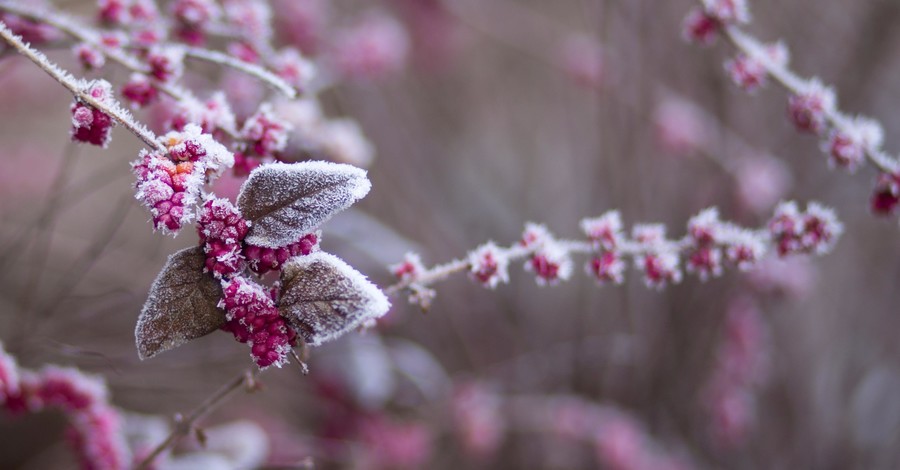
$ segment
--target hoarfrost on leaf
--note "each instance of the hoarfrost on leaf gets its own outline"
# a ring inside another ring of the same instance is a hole
[[[372,186],[364,170],[348,165],[317,161],[290,164],[284,163],[271,163],[256,168],[242,186],[237,202],[239,210],[252,224],[246,243],[271,248],[278,248],[294,242],[320,225],[336,213],[348,207],[366,195]]]
[[[309,344],[315,346],[336,338],[385,314],[390,306],[387,297],[363,275],[335,256],[324,252],[317,252],[309,255],[292,258],[283,267],[281,278],[282,290],[279,302],[279,311],[305,340]]]
[[[138,320],[135,333],[140,359],[146,359],[217,330],[225,323],[225,313],[216,306],[222,295],[220,284],[203,271],[206,256],[200,246],[181,250],[171,255],[151,287],[150,292]]]

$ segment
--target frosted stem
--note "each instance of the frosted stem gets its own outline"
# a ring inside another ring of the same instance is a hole
[[[106,114],[118,123],[127,129],[140,139],[149,147],[157,151],[166,152],[165,147],[158,141],[157,136],[144,126],[136,122],[128,112],[116,104],[106,104],[91,96],[84,82],[75,78],[52,62],[42,53],[25,44],[20,37],[15,35],[4,23],[0,21],[0,36],[11,46],[38,66],[72,93],[77,99]]]

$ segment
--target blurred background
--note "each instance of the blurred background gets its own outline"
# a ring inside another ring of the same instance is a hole
[[[526,221],[545,223],[559,237],[579,237],[578,220],[619,208],[625,223],[665,222],[672,237],[683,236],[687,219],[708,206],[718,206],[723,219],[759,227],[780,199],[815,200],[835,208],[847,231],[828,256],[766,263],[752,273],[734,272],[702,283],[694,275],[660,292],[645,287],[639,273],[630,268],[624,286],[599,286],[577,266],[573,280],[542,288],[518,265],[511,266],[511,283],[488,291],[461,275],[438,284],[433,307],[425,314],[398,295],[378,327],[312,350],[308,377],[292,365],[261,374],[262,392],[237,395],[203,422],[208,426],[246,419],[265,431],[267,468],[347,468],[896,468],[900,463],[900,351],[897,347],[897,221],[870,215],[867,202],[876,173],[867,167],[853,175],[830,170],[815,138],[797,134],[785,117],[786,93],[772,84],[750,96],[732,86],[721,65],[735,51],[723,41],[704,49],[681,40],[683,17],[695,4],[688,0],[380,0],[274,0],[276,43],[296,46],[335,75],[318,97],[326,116],[355,120],[368,142],[350,139],[334,159],[367,165],[374,189],[364,200],[323,227],[323,248],[342,257],[382,287],[394,283],[387,266],[416,250],[428,265],[448,261],[491,239],[505,245],[516,242]],[[246,348],[224,333],[213,334],[148,361],[137,360],[133,327],[151,283],[170,252],[197,243],[191,229],[174,238],[155,234],[133,195],[130,165],[141,146],[120,128],[108,150],[68,142],[70,95],[32,64],[8,51],[0,59],[0,215],[0,340],[25,368],[54,362],[105,376],[115,405],[135,413],[166,417],[190,410],[250,364]],[[782,38],[792,52],[792,69],[836,86],[842,110],[878,117],[886,129],[888,151],[897,147],[900,58],[900,5],[892,0],[753,0],[750,31],[766,41]],[[51,416],[0,417],[0,468],[67,468],[60,423]],[[267,89],[230,71],[188,65],[188,82],[196,90],[224,89],[239,116],[250,114]],[[47,48],[49,56],[77,75],[102,76],[119,84],[128,74],[111,64],[99,72],[83,72],[67,46]],[[369,34],[380,60],[356,70],[347,51],[355,36]],[[97,10],[94,2],[60,1],[52,5],[89,18]],[[152,107],[136,116],[153,127],[162,111]],[[227,178],[217,183],[226,194],[237,186]]]

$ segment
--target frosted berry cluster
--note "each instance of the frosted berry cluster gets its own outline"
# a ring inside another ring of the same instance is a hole
[[[73,141],[88,143],[105,148],[111,140],[111,131],[115,124],[112,118],[101,110],[81,101],[76,99],[71,106],[72,120],[71,137]],[[111,85],[104,80],[96,80],[87,86],[87,93],[101,104],[111,104],[112,96]]]
[[[163,154],[156,152],[142,151],[138,161],[133,163],[133,171],[137,179],[136,186],[136,198],[151,211],[154,228],[167,233],[176,233],[186,224],[195,219],[196,205],[200,200],[204,184],[209,180],[233,165],[233,155],[207,134],[202,134],[198,126],[191,124],[186,127],[184,132],[172,132],[163,137],[168,152]]]
[[[36,371],[20,369],[14,358],[5,352],[0,345],[0,405],[13,414],[35,413],[47,410],[57,410],[67,417],[69,426],[66,431],[66,440],[77,455],[82,469],[98,469],[123,470],[131,467],[131,454],[125,440],[119,411],[109,404],[106,385],[100,378],[87,375],[76,369],[48,366]]]
[[[423,266],[418,255],[408,254],[403,262],[390,267],[399,282],[390,289],[409,289],[411,301],[417,302],[423,292],[431,292],[426,287],[456,272],[467,271],[473,280],[491,289],[510,280],[506,267],[513,261],[524,260],[526,271],[532,272],[538,285],[552,284],[568,279],[573,271],[573,254],[588,255],[584,270],[600,284],[620,284],[624,282],[626,269],[630,261],[642,274],[647,287],[659,288],[682,281],[684,270],[704,280],[721,275],[727,265],[745,271],[757,265],[773,245],[779,257],[794,254],[822,254],[828,252],[844,230],[832,210],[812,202],[805,212],[800,212],[795,202],[786,202],[779,205],[769,223],[763,229],[751,230],[720,220],[717,208],[703,210],[687,222],[687,234],[678,239],[668,239],[663,224],[635,224],[630,235],[625,234],[619,211],[610,211],[598,217],[584,219],[579,223],[586,240],[559,240],[542,224],[527,223],[520,241],[508,248],[490,242],[475,249],[464,258],[430,268]]]
[[[237,277],[222,282],[223,296],[219,306],[225,310],[227,321],[222,329],[233,334],[235,339],[250,346],[253,359],[261,369],[274,365],[279,367],[288,361],[288,355],[292,347],[296,345],[297,336],[294,330],[288,326],[280,314],[271,295],[258,284],[243,277]]]
[[[703,44],[711,44],[723,27],[733,24],[741,24],[749,22],[750,16],[745,0],[703,0],[703,6],[691,10],[685,20],[683,34],[687,39]]]

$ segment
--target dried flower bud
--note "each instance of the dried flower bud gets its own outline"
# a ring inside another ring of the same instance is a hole
[[[495,288],[498,283],[508,283],[508,258],[505,252],[504,252],[492,242],[488,242],[469,253],[468,257],[468,261],[470,268],[470,274],[472,278],[488,288]]]
[[[131,103],[133,107],[140,108],[144,107],[158,100],[159,98],[159,92],[146,75],[134,73],[126,84],[123,85],[121,92],[122,96]]]
[[[825,131],[827,116],[835,111],[836,99],[833,89],[825,86],[817,79],[812,79],[805,83],[799,92],[789,98],[788,113],[791,120],[799,131],[819,134]]]
[[[596,218],[589,218],[583,219],[580,223],[581,229],[591,241],[595,248],[602,248],[606,250],[614,250],[620,244],[623,237],[621,216],[618,211],[612,210]]]
[[[418,277],[427,270],[426,269],[421,260],[420,256],[415,253],[409,252],[404,255],[404,259],[402,262],[389,266],[391,271],[397,279],[403,282],[415,282]]]

